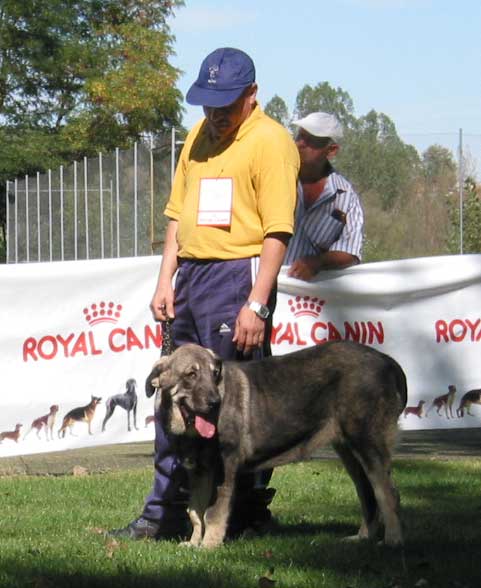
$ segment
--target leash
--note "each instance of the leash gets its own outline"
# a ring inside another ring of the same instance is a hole
[[[162,340],[161,357],[167,356],[171,354],[174,350],[174,346],[172,336],[172,322],[173,322],[170,318],[169,320],[161,322]]]

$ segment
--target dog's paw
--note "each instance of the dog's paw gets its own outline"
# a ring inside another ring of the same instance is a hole
[[[355,543],[368,540],[368,537],[364,536],[360,536],[359,534],[357,534],[348,536],[342,538],[341,541],[347,543]]]
[[[378,542],[378,546],[383,546],[394,549],[401,548],[403,547],[404,543],[402,538],[385,538],[385,539]]]
[[[208,550],[217,548],[223,545],[223,541],[213,541],[215,540],[207,541],[203,540],[200,546],[203,550],[204,549]]]

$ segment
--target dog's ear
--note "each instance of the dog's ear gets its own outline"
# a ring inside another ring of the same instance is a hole
[[[212,367],[215,384],[217,385],[221,382],[223,374],[223,362],[220,356],[212,352],[211,352],[213,356],[213,367]]]
[[[170,356],[164,356],[159,359],[154,365],[151,372],[147,378],[145,384],[145,389],[146,395],[149,399],[151,397],[157,388],[159,388],[159,384],[158,380],[161,373],[166,369],[168,362]]]

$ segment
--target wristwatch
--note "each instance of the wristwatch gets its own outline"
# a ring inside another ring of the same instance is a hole
[[[270,314],[270,310],[269,310],[268,306],[265,305],[256,301],[247,301],[246,306],[257,314],[260,318],[264,320],[268,318]]]

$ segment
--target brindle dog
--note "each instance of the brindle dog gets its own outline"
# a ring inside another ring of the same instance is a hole
[[[335,341],[289,354],[250,362],[224,362],[211,351],[192,344],[181,346],[170,356],[160,358],[146,380],[146,393],[150,396],[156,388],[162,421],[190,475],[191,493],[189,512],[193,526],[190,544],[211,549],[224,541],[237,473],[242,470],[263,469],[308,458],[320,446],[331,443],[343,462],[355,485],[362,509],[362,522],[355,539],[373,539],[377,537],[381,521],[384,525],[384,543],[394,546],[402,543],[401,525],[398,514],[399,498],[391,478],[391,454],[397,432],[397,420],[406,405],[407,397],[406,379],[403,370],[392,358],[364,345],[343,341]]]

